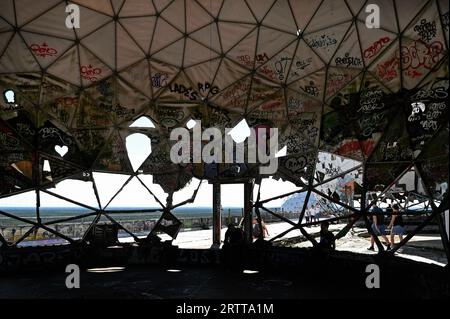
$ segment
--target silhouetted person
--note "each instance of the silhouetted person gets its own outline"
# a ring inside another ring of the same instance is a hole
[[[392,206],[392,215],[390,223],[388,227],[391,231],[390,232],[390,240],[392,247],[395,243],[395,235],[399,235],[400,241],[403,240],[403,236],[405,231],[404,228],[404,224],[403,219],[400,213],[400,209],[399,205],[395,204],[393,205]]]
[[[321,224],[320,238],[319,247],[325,250],[334,250],[335,248],[335,238],[334,234],[330,231],[329,230],[329,222],[325,221],[324,220]]]
[[[225,234],[224,244],[222,248],[222,260],[226,266],[233,270],[238,270],[241,268],[242,260],[242,255],[243,247],[245,242],[244,238],[244,233],[241,227],[237,227],[230,223],[227,230]]]
[[[243,243],[244,241],[244,235],[242,230],[240,227],[236,227],[235,225],[230,223],[227,230],[225,234],[224,245],[239,245]]]
[[[390,242],[386,235],[385,234],[386,227],[385,226],[384,217],[384,213],[382,209],[377,206],[377,204],[374,204],[372,211],[372,217],[371,215],[372,223],[372,230],[375,236],[379,236],[381,235],[384,240],[388,251],[390,248]],[[374,243],[375,239],[374,236],[371,236],[371,246],[367,249],[370,250],[374,250]]]

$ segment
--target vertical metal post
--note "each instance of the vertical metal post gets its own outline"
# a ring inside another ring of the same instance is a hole
[[[0,242],[2,245],[0,245],[0,247],[3,245],[8,246],[7,245],[8,243],[7,242],[2,236],[0,233]]]
[[[32,172],[33,183],[35,188],[36,202],[36,220],[39,224],[41,223],[40,208],[41,204],[40,195],[40,189],[42,177],[41,174],[40,163],[39,142],[39,133],[36,127],[35,131],[34,138],[33,163]]]
[[[385,251],[383,246],[378,237],[374,232],[372,228],[372,226],[368,218],[369,211],[367,207],[367,192],[368,194],[367,185],[367,161],[364,162],[363,175],[363,181],[361,197],[360,210],[362,217],[368,232],[374,239],[376,245],[378,249],[378,253],[383,252]]]
[[[220,183],[215,182],[214,184],[213,182],[213,246],[215,246],[220,247],[221,241],[221,188]]]
[[[244,220],[243,224],[244,228],[246,242],[251,244],[253,240],[252,235],[252,219],[253,201],[252,203],[253,197],[253,183],[249,181],[244,183]]]
[[[432,211],[435,212],[441,207],[444,208],[445,203],[446,199],[448,202],[448,196],[444,196],[440,205],[439,208],[435,205],[433,196],[430,192],[428,185],[424,179],[423,180],[422,164],[416,164],[414,168],[419,178],[422,182],[422,186],[424,191],[428,198],[428,204],[431,205]],[[438,224],[439,230],[441,237],[442,244],[448,260],[450,257],[450,250],[449,246],[448,233],[446,233],[446,228],[444,224],[444,220],[443,215],[445,210],[443,210],[438,214],[437,214],[435,218]]]
[[[449,214],[449,210],[447,209],[444,213],[444,222],[446,229],[447,236],[447,240],[449,240],[450,242],[450,234],[449,230],[450,222]]]

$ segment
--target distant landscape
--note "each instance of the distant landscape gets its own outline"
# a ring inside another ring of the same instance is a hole
[[[155,220],[159,218],[161,214],[160,210],[157,212],[135,213],[127,213],[126,210],[139,210],[160,209],[155,207],[115,207],[109,209],[114,219],[118,221],[149,220]],[[92,212],[91,210],[79,207],[46,207],[44,208],[40,208],[40,216],[43,223],[47,222],[71,217]],[[178,218],[182,219],[189,218],[207,218],[212,216],[212,208],[208,207],[181,207],[173,210],[174,215]],[[2,207],[2,210],[6,212],[25,219],[35,221],[36,217],[36,209],[33,207]],[[242,216],[242,208],[238,207],[224,207],[222,215],[223,217],[232,216]],[[0,226],[12,226],[24,224],[23,222],[7,217],[0,215]],[[81,218],[80,220],[71,221],[71,223],[83,222]],[[93,217],[89,217],[85,219],[91,220]],[[279,211],[279,208],[271,208],[278,211]]]

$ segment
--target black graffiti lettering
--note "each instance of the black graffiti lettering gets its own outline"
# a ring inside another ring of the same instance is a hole
[[[337,40],[334,35],[335,34],[329,35],[323,34],[319,36],[315,35],[306,39],[307,43],[313,48],[326,48],[328,51],[328,47],[333,46],[337,44]]]
[[[426,42],[430,42],[434,37],[436,37],[437,30],[435,21],[429,22],[425,19],[420,20],[420,25],[418,24],[414,27],[414,31],[420,36],[422,40]]]
[[[347,67],[354,66],[358,67],[362,66],[362,59],[357,57],[353,57],[348,54],[350,53],[345,53],[345,56],[343,57],[339,57],[335,58],[335,62],[337,66],[343,66]]]
[[[170,92],[177,93],[181,94],[186,97],[190,100],[196,100],[198,97],[198,93],[194,91],[192,87],[187,88],[182,84],[178,84],[177,83],[169,85]]]
[[[449,31],[449,12],[447,12],[442,15],[441,14],[442,20],[442,24],[443,28],[447,31]]]
[[[201,82],[197,83],[199,93],[205,93],[209,91],[212,95],[216,95],[219,91],[219,88],[216,86],[212,86],[209,82],[199,83]]]
[[[310,80],[309,85],[305,85],[304,87],[300,87],[301,90],[307,94],[313,96],[317,97],[319,94],[319,90],[315,85],[313,81],[311,81]]]

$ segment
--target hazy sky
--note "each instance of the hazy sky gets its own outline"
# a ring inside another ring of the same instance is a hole
[[[111,203],[110,207],[159,207],[156,201],[135,177],[126,185],[122,191]],[[85,182],[77,180],[66,180],[57,184],[56,188],[48,189],[50,191],[77,201],[86,205],[98,208],[96,197],[91,182]],[[126,175],[99,173],[94,173],[94,178],[96,182],[102,206],[106,205],[123,184],[130,177]],[[261,199],[265,199],[277,196],[298,189],[295,185],[289,182],[277,181],[273,179],[264,179],[262,183],[261,192]],[[222,206],[227,207],[243,207],[243,184],[228,184],[221,187],[221,192]],[[34,206],[36,198],[34,190],[26,193],[5,198],[0,199],[0,206],[6,207],[10,206],[15,207]],[[186,205],[186,207],[193,206],[212,207],[212,186],[207,181],[203,181],[194,203]],[[182,190],[174,194],[174,205],[191,197],[194,191],[197,187],[200,181],[194,178],[190,184]],[[75,205],[45,193],[41,191],[41,207],[75,206]],[[151,175],[140,175],[141,179],[160,201],[165,202],[167,196],[159,185],[153,184]],[[270,206],[276,207],[281,205],[285,199],[270,202]],[[257,192],[257,187],[255,187],[255,197]]]

